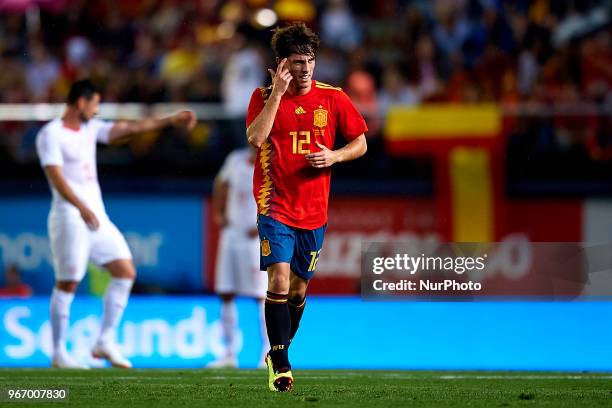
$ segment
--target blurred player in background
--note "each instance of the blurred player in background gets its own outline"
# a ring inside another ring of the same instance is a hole
[[[210,367],[237,367],[237,360],[234,337],[238,323],[238,316],[234,298],[237,294],[256,298],[260,309],[260,326],[262,330],[263,347],[262,362],[269,347],[266,331],[263,307],[267,284],[267,274],[260,269],[258,232],[256,223],[257,215],[257,207],[252,195],[253,184],[252,179],[256,150],[250,147],[235,150],[228,156],[215,180],[213,192],[213,202],[214,220],[221,229],[221,234],[217,258],[215,291],[222,297],[221,319],[226,348],[225,356],[211,364]]]
[[[258,206],[258,226],[261,250],[261,267],[268,269],[268,289],[265,305],[266,324],[271,348],[266,360],[269,370],[269,388],[273,391],[290,391],[294,385],[287,349],[297,330],[304,309],[307,284],[314,274],[321,250],[327,223],[327,212],[331,170],[333,164],[355,159],[365,154],[367,149],[365,135],[367,128],[365,121],[342,89],[312,80],[319,38],[302,23],[296,23],[275,31],[271,44],[276,56],[277,70],[270,70],[272,86],[257,89],[253,92],[247,115],[247,135],[249,143],[258,148],[254,174],[254,193]],[[340,131],[348,142],[344,147],[333,151],[336,130]]]
[[[124,237],[110,220],[105,210],[97,177],[96,154],[96,143],[110,144],[121,138],[171,125],[192,129],[197,120],[193,112],[183,111],[172,116],[158,119],[151,118],[135,121],[106,122],[94,118],[98,111],[100,100],[100,91],[88,80],[81,80],[73,84],[69,92],[66,109],[62,117],[51,121],[42,128],[36,138],[36,145],[41,165],[44,169],[52,191],[52,204],[48,219],[48,228],[56,281],[51,298],[50,311],[53,345],[52,366],[60,368],[88,368],[83,364],[74,360],[66,351],[66,335],[71,304],[76,290],[86,271],[88,260],[107,269],[112,277],[104,298],[104,310],[100,335],[92,350],[92,356],[106,359],[115,367],[129,368],[132,364],[120,352],[115,342],[116,330],[127,302],[136,275],[130,251]]]
[[[32,288],[21,280],[21,274],[19,268],[14,264],[9,264],[5,269],[5,277],[4,286],[0,287],[0,298],[17,297],[25,298],[26,297],[32,296]]]

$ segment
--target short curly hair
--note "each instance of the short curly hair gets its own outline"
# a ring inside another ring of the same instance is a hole
[[[99,88],[89,79],[85,79],[74,82],[71,86],[67,99],[67,103],[70,105],[76,104],[79,98],[82,97],[89,101],[96,93],[100,94],[101,92]]]
[[[295,22],[283,28],[276,28],[272,37],[271,46],[275,53],[277,58],[288,58],[291,54],[310,55],[315,55],[318,50],[320,42],[319,37],[308,27],[302,22]]]

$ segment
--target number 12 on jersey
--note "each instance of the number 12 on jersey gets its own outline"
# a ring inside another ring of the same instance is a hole
[[[294,131],[289,133],[292,137],[293,144],[292,145],[292,150],[293,154],[310,154],[310,149],[304,147],[305,144],[309,148],[311,135],[310,131]]]

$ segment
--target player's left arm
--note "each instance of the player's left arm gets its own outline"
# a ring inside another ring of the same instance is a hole
[[[188,110],[184,110],[173,115],[161,118],[147,118],[139,120],[129,121],[122,120],[114,122],[109,134],[109,144],[128,137],[145,132],[159,129],[168,126],[175,126],[184,128],[190,130],[194,128],[197,122],[196,116],[194,112]]]
[[[305,157],[312,167],[319,168],[329,167],[334,164],[356,159],[364,155],[367,150],[367,144],[365,134],[362,134],[357,137],[341,148],[336,150],[331,150],[316,141],[316,145],[322,150],[318,152],[305,155]]]

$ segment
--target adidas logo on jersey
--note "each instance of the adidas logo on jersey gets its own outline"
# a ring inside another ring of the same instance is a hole
[[[295,111],[296,114],[298,115],[305,114],[306,112],[300,105]]]

